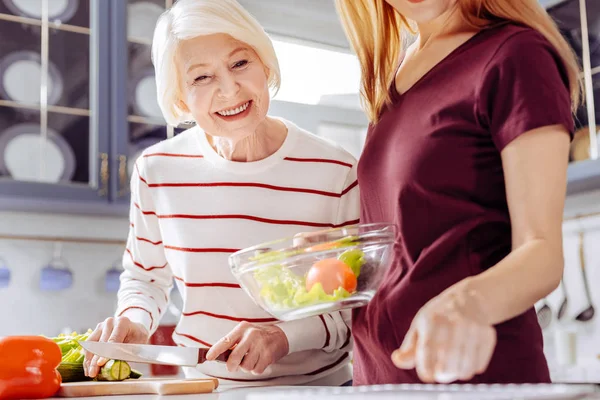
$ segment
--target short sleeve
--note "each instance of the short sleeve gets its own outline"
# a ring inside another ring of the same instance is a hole
[[[498,49],[485,68],[479,88],[477,107],[480,120],[490,132],[495,145],[500,152],[521,134],[540,127],[552,125],[563,125],[572,137],[574,129],[573,115],[571,109],[571,100],[567,73],[561,58],[556,50],[541,34],[533,30],[525,30],[510,36]]]

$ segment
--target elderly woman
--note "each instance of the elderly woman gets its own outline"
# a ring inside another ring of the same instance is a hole
[[[183,313],[172,338],[180,346],[212,347],[207,357],[212,360],[228,348],[235,347],[227,363],[209,362],[184,370],[187,377],[217,376],[223,383],[341,385],[351,380],[349,352],[351,348],[350,314],[342,312],[291,322],[279,322],[257,306],[239,286],[228,268],[228,256],[237,250],[261,242],[293,235],[300,231],[357,224],[359,214],[356,160],[344,150],[301,129],[289,121],[268,116],[270,89],[277,90],[280,80],[278,63],[271,41],[259,24],[235,0],[179,0],[157,22],[152,49],[160,106],[167,122],[172,125],[193,120],[197,125],[175,137],[148,148],[137,161],[131,184],[130,228],[115,316],[99,324],[89,340],[138,343],[146,343],[157,327],[167,305],[174,278],[184,300]],[[87,353],[84,365],[87,375],[94,377],[105,360]]]

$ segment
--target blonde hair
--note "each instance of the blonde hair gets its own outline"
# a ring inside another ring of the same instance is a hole
[[[384,0],[336,0],[336,5],[345,31],[361,65],[361,99],[369,120],[373,123],[377,122],[385,106],[391,102],[389,90],[394,78],[398,62],[409,37],[414,31],[406,19]],[[575,54],[543,7],[535,0],[458,0],[461,13],[466,22],[473,27],[482,28],[504,21],[513,21],[530,27],[541,33],[556,49],[561,57],[568,74],[573,110],[580,104],[581,92],[580,68]]]
[[[162,14],[157,22],[152,43],[152,61],[154,65],[157,90],[157,99],[163,115],[168,124],[175,126],[192,119],[188,112],[180,107],[181,93],[181,83],[177,65],[177,51],[179,42],[201,36],[222,33],[228,34],[237,40],[246,43],[255,50],[268,72],[268,86],[276,93],[280,85],[280,75],[279,64],[270,38],[255,18],[249,13],[235,0],[178,0],[173,6]]]

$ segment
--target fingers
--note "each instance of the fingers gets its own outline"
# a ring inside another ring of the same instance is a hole
[[[107,340],[109,342],[120,343],[124,343],[127,336],[129,332],[131,324],[126,320],[120,319],[115,322],[112,332]]]
[[[416,364],[416,347],[418,336],[417,329],[412,326],[411,327],[405,336],[404,340],[399,349],[398,349],[392,353],[392,360],[397,367],[403,369],[411,369],[415,368]]]
[[[90,335],[87,340],[88,341],[98,341],[100,338],[102,334],[103,330],[103,323],[99,323],[96,327],[94,331]],[[84,356],[85,356],[83,364],[84,372],[86,376],[88,376],[89,366],[93,357],[94,357],[94,354],[84,350]]]
[[[260,357],[260,353],[256,351],[252,351],[250,348],[250,351],[245,354],[239,366],[242,370],[244,372],[249,373],[253,372],[255,368]]]
[[[108,361],[104,358],[94,354],[89,364],[88,371],[88,377],[95,377],[98,373],[100,368]],[[102,332],[99,341],[104,342],[108,341],[112,333],[114,325],[114,318],[109,318],[105,320]]]
[[[480,334],[478,327],[475,325],[471,325],[466,333],[456,348],[457,348],[456,355],[458,356],[451,368],[448,368],[455,374],[457,378],[463,381],[471,380],[476,375],[477,354],[480,350],[482,341],[476,336]]]
[[[485,372],[492,358],[496,345],[497,341],[497,337],[496,330],[492,327],[486,327],[483,333],[482,344],[477,352],[476,356],[475,367],[475,373],[478,374]]]
[[[243,336],[244,332],[251,327],[251,324],[244,322],[240,322],[232,331],[221,339],[211,347],[207,353],[206,358],[209,361],[213,361],[221,354],[225,351],[231,348],[240,341]]]
[[[416,347],[416,368],[418,376],[423,382],[430,383],[435,382],[435,371],[438,361],[439,353],[445,350],[448,346],[447,339],[450,330],[446,318],[435,314],[430,320],[425,320],[421,323],[418,341]]]
[[[259,375],[264,373],[265,371],[274,361],[270,355],[266,353],[261,353],[256,364],[254,368],[251,372],[255,375]]]
[[[328,236],[326,236],[327,230],[317,230],[319,231],[308,232],[304,232],[294,235],[293,240],[293,247],[299,247],[304,246],[309,244],[321,241]]]

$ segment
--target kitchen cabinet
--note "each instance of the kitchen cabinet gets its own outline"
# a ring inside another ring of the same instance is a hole
[[[129,181],[134,161],[144,148],[181,132],[187,126],[167,127],[156,102],[156,91],[150,54],[153,31],[157,18],[174,0],[0,0],[0,35],[11,39],[0,42],[0,210],[19,210],[95,214],[127,215],[129,204]],[[359,107],[357,94],[337,95],[347,90],[321,93],[319,100],[311,103],[279,96],[272,101],[270,114],[290,119],[305,129],[339,142],[357,157],[360,153],[368,122]],[[596,123],[600,115],[600,2],[593,0],[540,0],[560,26],[562,32],[587,66],[588,104],[595,100],[595,107],[584,106],[577,113],[579,130]],[[338,19],[331,5],[315,1],[319,11],[299,10],[297,21],[293,18],[296,2],[273,2],[285,17],[281,21],[273,18],[273,11],[259,0],[242,0],[243,5],[253,13],[275,40],[285,40],[340,52],[350,53],[340,27],[328,28]],[[589,159],[570,163],[569,172],[569,194],[600,189],[600,160]],[[283,82],[311,81],[311,77],[287,77],[283,70]],[[315,30],[300,38],[305,24],[315,23]],[[580,5],[587,6],[585,22],[580,20]]]
[[[562,33],[574,50],[582,64],[583,68],[584,93],[585,103],[576,111],[576,135],[571,147],[571,161],[568,172],[568,194],[575,194],[600,189],[600,161],[598,157],[598,146],[597,135],[590,132],[598,131],[600,122],[600,2],[592,0],[548,0],[549,5],[548,12],[553,18],[559,27]]]
[[[94,207],[106,204],[108,199],[109,107],[109,31],[110,27],[108,2],[101,0],[28,1],[18,0],[0,0],[0,36],[6,39],[0,43],[0,209],[13,208],[27,204],[32,208],[38,208],[46,204],[88,204]]]
[[[173,0],[0,0],[0,36],[16,38],[0,44],[0,210],[13,210],[95,214],[127,215],[129,204],[129,181],[134,163],[142,150],[153,144],[177,134],[188,127],[167,127],[157,103],[151,52],[152,37],[156,21],[164,10],[172,5]],[[324,104],[304,104],[293,101],[272,101],[270,114],[290,119],[306,129],[333,139],[349,129],[358,137],[346,143],[355,154],[359,152],[367,121],[360,109],[342,104],[347,100],[329,96]],[[264,24],[272,19],[264,10],[259,17]],[[276,36],[282,33],[280,24],[270,28]],[[260,12],[259,4],[245,6]]]

